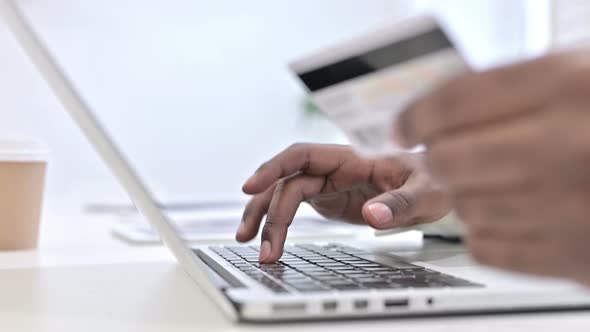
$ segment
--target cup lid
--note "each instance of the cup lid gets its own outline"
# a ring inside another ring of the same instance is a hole
[[[40,141],[32,138],[24,138],[0,137],[0,161],[5,162],[9,161],[24,162],[47,161],[49,153],[47,145]]]

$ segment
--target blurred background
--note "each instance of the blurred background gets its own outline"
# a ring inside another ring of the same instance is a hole
[[[21,0],[20,4],[63,67],[155,193],[162,200],[220,197],[224,199],[240,197],[240,184],[262,162],[295,141],[346,143],[339,132],[305,104],[305,93],[286,68],[290,60],[357,33],[424,11],[434,13],[442,19],[475,68],[481,69],[537,55],[552,47],[576,45],[587,39],[590,31],[590,2],[581,0],[450,0],[443,1],[356,0],[255,0],[249,1],[127,0]],[[0,136],[26,136],[39,138],[47,142],[52,152],[47,191],[47,207],[51,209],[71,208],[72,199],[81,204],[127,200],[119,187],[0,22]]]

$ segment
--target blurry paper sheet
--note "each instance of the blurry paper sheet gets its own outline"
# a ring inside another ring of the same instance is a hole
[[[181,211],[168,213],[181,237],[187,241],[228,240],[233,240],[243,212],[243,206],[232,208],[214,208],[195,211]],[[342,237],[350,237],[369,231],[368,227],[348,224],[323,218],[307,206],[302,205],[289,229],[289,239],[298,238],[298,239],[307,238],[312,239]],[[128,216],[119,216],[120,222],[113,229],[113,233],[118,237],[128,242],[149,244],[159,242],[159,238],[149,225],[141,216],[135,214]]]

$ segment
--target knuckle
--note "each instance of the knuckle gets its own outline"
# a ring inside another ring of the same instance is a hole
[[[286,150],[291,153],[298,153],[303,152],[307,150],[309,146],[309,144],[307,143],[296,142],[296,143],[291,144]]]
[[[285,230],[289,227],[289,223],[280,222],[279,219],[275,218],[274,214],[268,214],[262,230],[262,238],[265,239],[269,239],[273,233],[287,231]]]
[[[392,209],[394,213],[406,212],[410,210],[414,207],[416,202],[416,198],[412,195],[401,191],[392,191],[388,193],[390,197],[389,204],[390,208]]]
[[[300,170],[304,172],[308,169],[311,163],[312,151],[315,145],[308,143],[301,143],[299,142],[291,144],[284,152],[284,155],[293,158],[304,161],[303,165],[302,165]]]
[[[273,224],[274,224],[271,217],[269,216],[267,216],[267,218],[265,221],[262,232],[265,233],[270,233],[273,228],[274,228]]]
[[[274,228],[273,223],[271,220],[271,218],[267,217],[267,218],[262,229],[261,236],[263,240],[265,240],[270,239],[273,228]]]
[[[286,185],[288,181],[288,179],[284,178],[280,178],[282,179],[277,180],[275,184],[275,187],[273,193],[273,197],[279,197],[285,190]]]
[[[300,186],[301,177],[297,175],[293,176],[288,176],[277,180],[276,185],[274,192],[274,196],[276,196],[278,200],[284,195],[289,195],[294,193]]]

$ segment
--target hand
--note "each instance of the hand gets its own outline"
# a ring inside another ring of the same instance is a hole
[[[573,51],[568,53],[555,54],[531,61],[480,73],[470,73],[451,81],[413,103],[400,117],[396,128],[409,146],[421,142],[427,145],[428,164],[435,179],[451,192],[459,215],[468,227],[468,244],[474,257],[481,263],[512,270],[553,276],[573,278],[590,286],[590,51]]]
[[[402,154],[392,159],[372,160],[362,160],[348,146],[326,145],[295,144],[262,165],[243,187],[245,193],[254,195],[245,209],[242,221],[236,235],[237,241],[246,242],[255,237],[258,232],[262,219],[266,214],[266,219],[262,233],[262,243],[260,251],[260,260],[267,263],[277,261],[282,255],[288,229],[300,203],[306,201],[316,210],[325,217],[359,224],[366,224],[381,229],[434,221],[439,219],[449,212],[450,203],[446,195],[432,184],[423,166],[423,156],[416,154]]]

